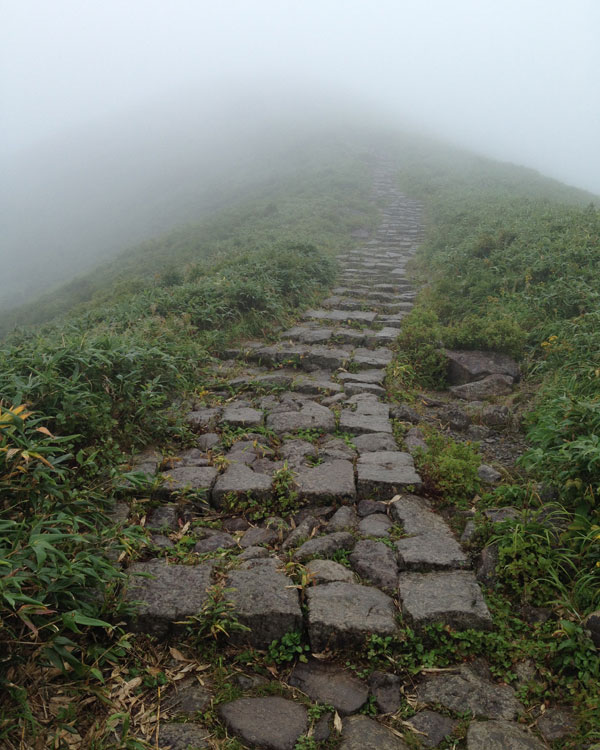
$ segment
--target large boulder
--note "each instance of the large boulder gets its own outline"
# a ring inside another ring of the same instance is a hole
[[[520,369],[517,363],[509,356],[495,352],[479,351],[446,350],[447,364],[447,378],[449,383],[453,385],[459,385],[482,379],[490,375],[504,375],[510,377],[514,381],[518,381],[520,377]]]

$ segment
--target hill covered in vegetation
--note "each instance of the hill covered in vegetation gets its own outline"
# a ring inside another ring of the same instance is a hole
[[[380,221],[380,205],[371,190],[375,167],[383,159],[403,193],[424,204],[425,239],[412,263],[411,274],[420,295],[399,330],[386,382],[387,400],[416,409],[446,387],[444,348],[500,351],[518,359],[524,374],[522,387],[503,404],[512,414],[511,427],[529,446],[517,463],[508,467],[499,485],[486,491],[472,471],[479,464],[477,444],[440,430],[425,430],[429,451],[415,458],[437,508],[447,509],[461,533],[468,510],[478,532],[468,542],[473,556],[494,545],[498,575],[486,595],[497,629],[488,635],[435,627],[420,637],[404,626],[401,644],[373,641],[360,666],[369,672],[391,662],[411,676],[458,661],[486,655],[496,677],[516,685],[528,711],[546,703],[574,705],[578,728],[553,747],[579,748],[600,739],[597,715],[598,653],[586,629],[585,618],[600,607],[599,485],[600,307],[596,283],[600,256],[600,214],[592,196],[514,166],[494,162],[417,138],[399,139],[391,134],[305,144],[291,172],[263,175],[249,195],[197,222],[147,241],[4,317],[0,350],[0,497],[3,507],[1,542],[4,676],[0,737],[8,747],[66,747],[84,725],[97,750],[108,746],[115,726],[121,727],[121,748],[141,748],[113,691],[122,673],[149,703],[165,676],[143,663],[142,648],[122,625],[129,614],[119,594],[126,576],[121,566],[142,556],[149,540],[143,524],[115,525],[111,509],[132,488],[154,497],[138,473],[129,471],[131,454],[158,445],[165,459],[197,441],[180,405],[212,404],[215,357],[249,336],[267,340],[330,290],[337,275],[336,255],[358,247]],[[206,642],[196,641],[197,658],[218,662],[219,602],[215,600]],[[304,646],[290,642],[272,648],[270,670],[302,654]],[[519,513],[493,525],[485,511],[510,507]],[[522,607],[544,610],[546,619],[532,630]],[[61,699],[48,715],[46,685],[50,679]],[[537,677],[523,680],[514,669],[529,660]],[[398,417],[394,434],[402,442],[409,425]],[[460,730],[441,747],[464,747]],[[263,657],[240,652],[235,665]],[[95,706],[92,720],[83,718],[87,699]]]

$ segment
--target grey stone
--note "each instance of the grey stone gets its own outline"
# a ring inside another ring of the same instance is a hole
[[[359,533],[364,536],[385,537],[389,537],[389,530],[392,524],[387,515],[383,513],[377,513],[373,514],[370,514],[361,520],[358,526]]]
[[[340,438],[330,438],[322,442],[319,448],[319,457],[325,460],[330,459],[344,459],[353,460],[356,455],[356,450],[344,440]]]
[[[340,750],[410,750],[405,742],[385,726],[370,718],[358,715],[345,718],[343,722]]]
[[[298,341],[305,344],[323,343],[329,340],[333,333],[333,329],[323,327],[295,326],[290,329],[285,331],[281,335],[281,339],[286,339]]]
[[[496,396],[508,395],[513,389],[513,379],[505,375],[490,375],[483,379],[462,385],[452,386],[449,389],[453,396],[468,401],[482,400]]]
[[[132,629],[161,637],[165,636],[175,623],[200,612],[207,598],[206,592],[211,583],[213,565],[209,562],[194,566],[190,565],[169,564],[163,559],[155,559],[147,562],[134,563],[128,570],[129,578],[125,593],[125,600],[130,603],[139,602],[132,624]],[[153,577],[138,577],[137,574],[149,574]]]
[[[341,582],[314,586],[307,590],[308,608],[308,629],[312,652],[321,652],[328,648],[334,649],[355,647],[362,648],[368,635],[392,636],[396,632],[395,611],[392,599],[376,588]]]
[[[385,397],[385,391],[382,387],[375,384],[367,383],[359,383],[347,382],[344,386],[344,390],[345,394],[350,396],[368,393],[381,397]]]
[[[546,710],[538,720],[537,727],[543,738],[549,743],[575,736],[577,728],[575,718],[571,709],[567,707],[555,706]]]
[[[355,436],[353,442],[359,452],[361,453],[380,451],[397,451],[397,446],[394,437],[389,433],[372,433]]]
[[[328,320],[336,322],[351,321],[351,320],[370,323],[374,321],[376,317],[376,313],[372,312],[335,310],[309,310],[304,313],[305,318],[313,319]]]
[[[352,534],[345,532],[335,532],[337,533],[328,534],[310,539],[303,544],[295,553],[293,557],[294,561],[299,562],[304,562],[314,556],[328,557],[340,549],[352,549],[356,541]]]
[[[276,544],[279,540],[279,534],[271,528],[252,527],[246,531],[240,541],[240,547],[245,548],[262,545],[266,545],[270,546]]]
[[[174,683],[173,688],[163,699],[162,708],[167,711],[170,715],[184,715],[189,716],[194,714],[198,711],[202,711],[210,702],[212,695],[209,689],[200,683],[194,678],[185,678]]]
[[[349,559],[352,566],[359,576],[389,593],[395,594],[398,581],[398,568],[395,553],[382,542],[371,540],[360,540],[355,546]]]
[[[250,524],[246,519],[238,517],[232,518],[227,518],[223,520],[222,525],[222,529],[230,533],[236,533],[234,532],[244,531],[249,528]]]
[[[254,674],[250,675],[242,674],[238,673],[235,678],[237,685],[243,690],[251,690],[268,684],[268,680],[261,675]]]
[[[416,689],[417,699],[423,703],[440,705],[454,712],[471,712],[475,718],[514,720],[524,709],[523,705],[517,700],[513,689],[506,685],[500,685],[481,678],[466,666],[461,666],[455,673],[446,672],[427,676]]]
[[[213,467],[183,466],[163,473],[163,490],[169,492],[179,492],[183,491],[204,492],[209,496],[210,490],[214,483],[218,473],[217,469]]]
[[[367,499],[361,499],[357,506],[358,515],[363,518],[373,514],[385,514],[387,511],[387,506],[384,502]]]
[[[510,424],[511,416],[507,406],[490,404],[485,406],[484,406],[481,412],[481,421],[486,425],[492,427],[502,427]]]
[[[487,630],[492,627],[492,620],[478,584],[471,571],[441,571],[425,573],[401,573],[399,579],[399,592],[404,616],[417,627],[439,622],[457,629],[469,628]]]
[[[140,473],[150,475],[154,475],[158,470],[162,462],[162,455],[157,451],[153,449],[149,449],[133,457],[130,470],[132,472]]]
[[[257,568],[268,569],[275,572],[279,572],[282,566],[281,561],[275,557],[268,556],[261,558],[254,556],[252,558],[241,561],[240,566],[240,570],[253,570]]]
[[[234,427],[257,427],[263,424],[263,412],[249,407],[243,407],[232,404],[225,409],[222,415],[222,422],[226,423]]]
[[[158,746],[159,750],[193,750],[203,750],[210,747],[208,741],[211,737],[210,731],[198,724],[190,723],[181,723],[161,722],[159,730],[159,739]]]
[[[438,416],[443,423],[449,426],[451,430],[458,431],[460,432],[466,430],[471,422],[470,416],[464,411],[455,406],[449,406],[439,411]]]
[[[589,633],[592,641],[596,647],[600,649],[600,610],[596,610],[587,615],[583,622],[583,626]]]
[[[192,430],[200,432],[205,430],[210,426],[216,424],[219,420],[222,410],[219,408],[204,408],[192,411],[186,415],[186,421]]]
[[[282,459],[286,460],[291,468],[301,467],[305,463],[305,459],[310,456],[314,458],[317,454],[317,450],[315,445],[307,441],[301,440],[289,440],[284,442],[279,451]]]
[[[476,572],[477,580],[487,586],[493,586],[497,580],[497,568],[499,561],[499,555],[497,543],[491,543],[482,549],[477,561],[477,567]]]
[[[315,584],[320,584],[338,582],[354,583],[356,580],[352,571],[335,561],[323,559],[314,559],[307,563],[306,568],[310,574],[312,579]]]
[[[319,369],[334,370],[344,365],[349,356],[346,350],[339,348],[334,348],[322,345],[313,345],[308,347],[306,352],[301,360],[301,366],[305,369]]]
[[[451,534],[449,528],[443,519],[432,511],[430,503],[426,499],[410,494],[404,494],[389,505],[389,512],[392,519],[402,525],[406,533],[413,536],[432,533],[441,534]]]
[[[466,524],[460,537],[460,542],[463,544],[468,544],[472,541],[476,534],[477,528],[473,520],[467,520]]]
[[[122,501],[118,501],[114,503],[114,504],[109,514],[110,519],[113,524],[118,525],[124,525],[128,521],[130,509],[128,503]]]
[[[278,696],[270,696],[259,698],[243,698],[221,705],[218,709],[219,716],[231,732],[253,747],[264,748],[264,750],[293,750],[299,737],[308,731],[308,715],[304,706]]]
[[[350,530],[356,527],[358,520],[355,510],[348,506],[343,506],[338,509],[329,521],[327,527],[328,532],[330,533],[339,531]]]
[[[368,433],[392,433],[391,423],[387,417],[375,416],[366,415],[349,410],[343,410],[340,417],[340,430],[347,432],[353,435],[358,435]]]
[[[229,534],[222,532],[217,532],[197,542],[194,547],[194,552],[198,554],[203,554],[215,551],[220,548],[225,549],[230,549],[237,546],[236,540]]]
[[[380,713],[386,714],[395,713],[399,708],[402,702],[403,697],[402,690],[403,683],[400,677],[394,674],[377,671],[373,671],[369,677],[369,685],[378,709]]]
[[[331,380],[331,373],[327,372],[316,371],[308,375],[298,375],[294,380],[292,386],[296,393],[320,396],[338,396],[343,397],[344,393],[341,385]]]
[[[263,559],[269,557],[269,551],[264,547],[252,546],[248,546],[238,557],[239,560],[244,561],[255,559]]]
[[[204,451],[208,451],[218,445],[220,441],[220,436],[216,433],[207,433],[198,436],[196,440],[196,444],[200,450]]]
[[[179,530],[179,510],[177,506],[173,505],[166,505],[156,507],[149,512],[146,519],[145,527],[150,530],[160,531],[164,530],[175,531]]]
[[[486,484],[495,484],[501,480],[502,476],[497,470],[490,466],[485,464],[481,464],[478,468],[477,473],[480,480]]]
[[[470,723],[467,735],[467,750],[544,750],[546,746],[523,727],[508,721],[499,720],[486,722],[476,721]]]
[[[398,404],[390,406],[390,415],[395,419],[405,422],[413,423],[415,424],[419,422],[421,418],[418,412],[413,408],[406,404]]]
[[[399,568],[403,570],[413,570],[428,571],[442,569],[453,569],[464,568],[468,566],[468,560],[460,545],[452,535],[448,533],[428,533],[400,539],[395,543],[398,554]]]
[[[445,737],[451,734],[458,723],[439,713],[428,710],[422,710],[410,719],[409,723],[420,733],[419,738],[425,747],[436,747],[443,741]]]
[[[358,712],[368,698],[368,688],[364,683],[338,666],[314,659],[310,659],[307,663],[298,662],[291,673],[288,681],[290,685],[299,689],[314,701],[333,706],[336,710],[342,716]]]
[[[212,492],[212,500],[215,507],[219,508],[223,507],[226,499],[230,493],[237,496],[249,495],[255,500],[269,499],[272,495],[272,477],[266,474],[256,473],[244,464],[232,463],[227,468],[225,472],[218,477]]]
[[[420,488],[421,484],[421,478],[415,470],[413,458],[407,453],[396,451],[377,451],[362,454],[358,460],[357,467],[357,488],[360,496],[375,499],[388,500],[406,487]]]
[[[247,643],[257,648],[267,648],[274,639],[278,639],[290,631],[302,629],[302,616],[298,599],[298,591],[287,576],[277,571],[268,563],[279,563],[267,559],[246,561],[245,565],[252,563],[260,563],[250,569],[233,570],[229,575],[226,584],[226,599],[233,603],[233,610],[240,622],[251,630],[230,633],[230,641],[236,643]]]
[[[385,369],[374,368],[376,369],[363,370],[357,373],[343,372],[338,374],[337,377],[342,383],[350,382],[365,383],[371,383],[379,385],[382,385],[384,381],[386,373]]]
[[[423,433],[419,428],[413,427],[407,431],[403,438],[404,443],[408,452],[413,455],[418,451],[427,452],[429,449],[424,437]]]
[[[173,542],[166,536],[161,534],[153,534],[151,537],[151,544],[155,547],[161,549],[171,549],[175,546]]]
[[[352,462],[347,460],[333,460],[326,463],[311,467],[303,467],[298,470],[295,479],[300,497],[313,504],[323,504],[332,499],[355,499],[356,491],[354,476],[354,468]]]
[[[501,523],[508,520],[517,520],[522,515],[513,505],[500,508],[488,508],[483,511],[483,516],[490,522],[494,524],[497,523]]]
[[[279,434],[288,433],[303,429],[312,429],[324,432],[332,432],[335,428],[335,418],[331,410],[320,404],[311,401],[304,403],[300,409],[296,411],[292,410],[268,414],[266,422],[267,427]]]
[[[447,375],[448,381],[453,385],[459,385],[481,380],[488,376],[495,375],[509,376],[513,382],[520,379],[520,369],[516,362],[507,355],[494,352],[476,351],[460,351],[446,350],[445,353],[448,360]]]
[[[314,516],[306,516],[288,536],[282,544],[282,550],[287,550],[306,540],[311,537],[313,530],[319,526],[319,520]]]
[[[383,346],[375,349],[358,348],[354,350],[351,361],[361,369],[369,369],[387,366],[393,359],[393,354],[391,350]]]

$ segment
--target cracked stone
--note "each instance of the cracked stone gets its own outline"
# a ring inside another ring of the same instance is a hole
[[[357,465],[357,488],[361,497],[368,497],[375,499],[388,500],[404,488],[411,486],[417,488],[421,487],[421,479],[415,469],[413,458],[408,453],[397,451],[376,451],[369,453],[364,453],[359,457]]]
[[[311,467],[302,467],[297,470],[295,480],[300,497],[304,498],[313,504],[325,504],[331,499],[355,499],[356,491],[354,476],[354,468],[352,462],[347,460],[333,460],[326,463]]]

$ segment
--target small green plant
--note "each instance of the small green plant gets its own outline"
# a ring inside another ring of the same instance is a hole
[[[318,750],[318,745],[316,740],[312,737],[305,735],[303,735],[298,738],[294,747],[294,750]]]
[[[283,635],[281,639],[272,641],[268,648],[266,658],[267,662],[279,665],[288,663],[297,659],[302,662],[307,662],[306,653],[310,652],[310,646],[304,643],[302,635],[299,631],[292,631]]]
[[[232,601],[227,599],[226,594],[231,590],[215,584],[207,590],[207,598],[200,613],[190,617],[181,624],[186,625],[191,638],[199,643],[206,639],[228,638],[231,633],[249,631],[249,628],[240,622],[234,612],[234,605]]]
[[[332,560],[348,568],[351,568],[350,558],[351,550],[342,548],[334,551],[331,556]]]
[[[284,466],[276,471],[273,476],[273,487],[275,499],[275,506],[271,509],[282,514],[288,514],[297,510],[298,506],[297,502],[299,494],[296,488],[295,475],[285,462]]]

